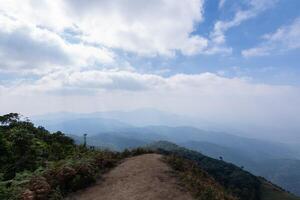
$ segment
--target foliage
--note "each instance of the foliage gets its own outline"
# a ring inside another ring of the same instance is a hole
[[[4,125],[19,121],[20,117],[18,113],[11,113],[1,116],[0,117],[0,124]]]
[[[72,139],[63,135],[61,132],[51,134],[42,127],[35,127],[30,121],[21,121],[19,115],[12,112],[11,114],[0,116],[0,137],[0,160],[1,162],[0,171],[3,175],[3,180],[9,180],[15,177],[17,173],[25,170],[34,171],[40,166],[45,167],[47,162],[63,159],[75,151],[76,147]]]
[[[0,159],[1,163],[0,170],[0,199],[24,199],[33,197],[36,199],[57,199],[61,198],[68,193],[87,186],[95,181],[97,175],[114,166],[122,156],[120,154],[108,151],[101,151],[91,150],[82,146],[75,145],[72,139],[64,135],[62,132],[50,133],[42,127],[35,127],[32,123],[27,120],[20,120],[21,118],[17,113],[11,113],[0,117]]]

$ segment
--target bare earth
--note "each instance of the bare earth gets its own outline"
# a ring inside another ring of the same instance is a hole
[[[161,155],[155,154],[147,154],[127,159],[122,163],[104,176],[104,180],[91,187],[76,193],[69,197],[68,200],[193,200],[192,196],[178,185],[177,179],[171,175],[170,170],[171,170],[165,163],[161,161]]]

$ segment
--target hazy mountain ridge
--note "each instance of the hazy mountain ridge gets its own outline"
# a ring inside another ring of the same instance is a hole
[[[151,108],[142,108],[137,110],[127,111],[108,111],[88,113],[59,112],[55,113],[50,113],[41,115],[31,116],[30,119],[36,123],[43,123],[51,121],[58,123],[65,121],[76,119],[91,118],[97,118],[112,119],[117,120],[123,123],[132,124],[130,125],[138,127],[151,126],[190,126],[199,128],[203,129],[214,130],[227,130],[231,132],[235,131],[231,129],[222,125],[211,122],[205,119],[195,119],[191,117],[174,114]]]
[[[87,133],[90,135],[94,135],[105,132],[119,131],[128,128],[132,127],[132,126],[126,123],[124,123],[114,119],[98,118],[73,118],[75,119],[62,120],[58,122],[57,123],[58,119],[46,120],[36,120],[35,123],[40,124],[45,127],[50,131],[54,132],[60,130],[68,134],[77,135],[81,135],[85,133]]]
[[[87,129],[81,131],[91,134],[98,133],[114,132],[122,130],[124,133],[124,128],[134,128],[141,127],[149,129],[149,131],[155,132],[155,130],[151,130],[151,126],[157,127],[158,126],[174,128],[190,128],[190,132],[192,132],[195,126],[197,133],[201,128],[201,141],[208,141],[212,140],[214,142],[218,141],[220,145],[232,147],[233,146],[245,145],[244,142],[239,139],[250,139],[246,142],[249,143],[248,148],[252,149],[250,153],[256,150],[251,147],[258,145],[257,142],[264,142],[258,146],[264,146],[264,148],[273,147],[274,145],[278,145],[277,150],[274,148],[267,151],[271,152],[276,151],[274,155],[278,154],[282,155],[283,153],[287,154],[291,151],[300,158],[300,148],[297,143],[281,144],[277,142],[269,142],[258,139],[253,139],[250,145],[251,139],[238,136],[242,134],[235,130],[231,130],[225,127],[220,126],[207,121],[205,119],[197,120],[190,117],[182,116],[154,109],[150,108],[141,109],[130,111],[113,111],[89,113],[79,113],[65,112],[53,113],[37,116],[32,116],[31,118],[34,123],[47,127],[49,126],[54,131],[63,130],[57,128],[62,128],[63,123],[74,120],[87,119],[95,122],[98,118],[98,123],[93,125],[95,127],[86,127]],[[288,149],[288,151],[282,151],[282,148]],[[84,133],[77,131],[80,136]],[[222,143],[223,139],[225,139],[226,143]],[[286,158],[288,155],[285,155],[281,158]],[[103,127],[103,121],[106,122]],[[135,130],[127,130],[131,132]],[[75,134],[73,132],[68,134]]]

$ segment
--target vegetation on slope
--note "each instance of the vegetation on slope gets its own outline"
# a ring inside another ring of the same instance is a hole
[[[257,175],[263,176],[264,177],[276,184],[290,191],[295,194],[300,195],[300,160],[282,159],[267,159],[261,162],[260,162],[257,168]]]
[[[46,199],[61,199],[68,193],[86,187],[92,183],[105,171],[116,165],[122,158],[143,153],[141,149],[120,153],[90,149],[83,146],[75,145],[73,140],[60,132],[50,133],[42,127],[35,127],[32,123],[27,120],[21,120],[18,114],[11,113],[0,117],[0,159],[1,163],[0,170],[0,199],[14,200],[15,199],[33,200]]]
[[[191,161],[175,155],[171,155],[169,156],[165,156],[165,160],[175,171],[175,172],[179,177],[184,186],[194,195],[196,199],[203,200],[238,200],[230,194],[219,184],[206,172],[197,166],[195,162]]]
[[[292,194],[287,192],[281,188],[268,181],[263,178],[260,178],[261,182],[261,195],[260,195],[262,200],[299,200],[300,198],[295,196]]]

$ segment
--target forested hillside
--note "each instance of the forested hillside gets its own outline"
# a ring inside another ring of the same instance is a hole
[[[42,127],[35,127],[32,123],[27,120],[21,120],[18,114],[11,113],[0,117],[0,199],[5,200],[24,199],[28,200],[49,199],[61,199],[68,193],[87,186],[95,181],[99,173],[114,166],[121,157],[120,154],[107,151],[97,151],[81,146],[75,145],[73,140],[60,132],[50,133]]]

